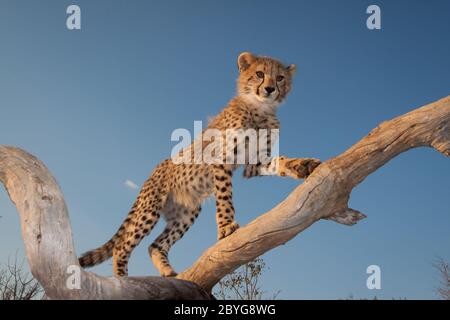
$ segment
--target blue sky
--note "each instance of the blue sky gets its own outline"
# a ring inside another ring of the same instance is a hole
[[[292,94],[278,112],[281,122],[280,153],[288,156],[330,158],[344,151],[379,123],[450,94],[450,20],[450,3],[446,1],[264,1],[34,1],[2,0],[0,4],[0,143],[22,147],[42,159],[60,183],[69,207],[76,248],[79,254],[101,244],[115,232],[134,201],[138,191],[124,186],[127,179],[141,185],[157,163],[168,157],[175,143],[169,140],[175,128],[193,129],[194,120],[204,120],[220,111],[234,94],[237,74],[236,57],[242,51],[274,56],[288,63],[296,63],[298,69]],[[438,255],[450,261],[450,184],[450,160],[430,149],[416,149],[401,155],[370,176],[351,193],[350,206],[368,214],[368,218],[352,228],[321,220],[283,246],[264,255],[268,268],[263,280],[264,289],[269,292],[281,290],[280,299],[335,299],[349,296],[390,298],[397,297],[432,299],[439,279],[431,264]],[[234,181],[237,221],[244,225],[282,200],[300,182],[274,177],[245,180],[237,174]],[[202,252],[217,240],[213,201],[208,201],[192,230],[171,250],[170,259],[179,272],[192,264]],[[19,220],[4,190],[0,190],[0,263],[17,250],[23,256]],[[161,223],[134,252],[130,264],[130,275],[157,274],[147,255],[147,247],[162,228]],[[82,31],[66,30],[66,7],[74,2],[82,9]],[[378,3],[382,14],[382,31],[369,31],[366,27],[366,7]],[[382,273],[382,290],[368,290],[366,268],[373,264],[380,265]],[[113,273],[109,261],[93,270],[104,275]]]

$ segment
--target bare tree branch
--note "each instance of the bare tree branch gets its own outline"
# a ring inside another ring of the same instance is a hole
[[[241,265],[256,258],[271,249],[287,242],[319,219],[327,219],[348,225],[352,225],[366,216],[356,210],[348,208],[348,202],[352,189],[371,173],[399,154],[412,148],[423,146],[432,147],[445,155],[450,157],[450,96],[381,124],[365,137],[342,154],[321,164],[306,181],[295,189],[285,200],[269,211],[210,248],[187,270],[177,277],[192,281],[209,290],[223,277]]]
[[[274,208],[205,251],[192,267],[179,274],[177,278],[145,277],[107,278],[81,270],[81,290],[69,290],[66,285],[68,266],[77,264],[67,210],[62,194],[54,178],[39,160],[22,150],[12,147],[0,147],[0,180],[5,186],[12,201],[16,204],[21,220],[23,238],[31,271],[44,288],[48,297],[55,299],[115,299],[207,299],[212,288],[220,279],[240,266],[254,259],[271,249],[285,243],[318,220],[325,219],[348,225],[352,225],[366,216],[356,210],[348,208],[348,201],[352,189],[374,171],[399,154],[412,148],[424,146],[432,147],[450,157],[450,96],[438,101],[381,124],[344,153],[321,164],[305,182],[299,186],[283,201]]]

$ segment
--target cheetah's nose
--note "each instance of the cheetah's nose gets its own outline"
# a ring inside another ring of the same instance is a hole
[[[274,93],[275,89],[274,87],[265,87],[265,90],[269,96],[273,91]]]

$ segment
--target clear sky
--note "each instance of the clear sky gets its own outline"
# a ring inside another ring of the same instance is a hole
[[[0,5],[0,144],[15,145],[30,151],[44,161],[60,183],[68,205],[78,254],[101,245],[115,232],[130,208],[138,192],[124,185],[127,179],[141,185],[157,163],[168,157],[175,143],[170,141],[172,130],[179,128],[193,129],[194,120],[204,120],[220,111],[234,94],[237,74],[236,57],[242,51],[274,56],[288,63],[296,63],[298,69],[292,94],[278,112],[281,122],[280,153],[288,156],[330,158],[344,151],[379,123],[450,94],[450,1],[206,1],[37,1],[1,0]],[[334,299],[347,297],[416,298],[432,299],[439,279],[431,264],[438,255],[450,261],[450,160],[431,149],[416,149],[401,155],[370,176],[351,193],[350,206],[368,214],[368,219],[351,228],[327,221],[318,222],[286,244],[264,255],[268,268],[263,280],[264,289],[269,292],[281,290],[280,299]],[[238,223],[244,225],[282,200],[300,182],[284,178],[270,177],[246,180],[237,175],[233,182]],[[214,202],[208,201],[194,226],[169,254],[174,266],[179,272],[192,264],[202,252],[216,241]],[[0,195],[0,263],[17,250],[23,256],[19,219],[3,188]],[[156,274],[146,249],[162,227],[161,222],[134,252],[130,264],[130,275]],[[66,27],[66,7],[74,2],[82,9],[82,30],[69,32]],[[378,3],[382,14],[382,30],[371,31],[366,28],[366,7]],[[368,290],[366,268],[373,264],[380,265],[382,273],[382,290]],[[92,270],[107,276],[113,272],[109,261]]]

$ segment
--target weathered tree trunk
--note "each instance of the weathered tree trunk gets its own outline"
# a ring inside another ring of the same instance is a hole
[[[79,266],[75,253],[67,210],[62,193],[55,180],[45,166],[36,158],[24,151],[13,147],[0,146],[0,178],[17,208],[21,219],[22,233],[31,272],[42,285],[48,297],[54,299],[209,299],[212,287],[223,277],[241,265],[252,260],[271,249],[285,243],[319,219],[329,219],[350,226],[366,216],[348,207],[348,200],[352,189],[371,173],[399,154],[409,149],[422,146],[432,147],[450,157],[450,96],[443,99],[381,124],[360,141],[342,154],[321,164],[308,179],[295,189],[286,199],[271,210],[208,249],[193,265],[175,278],[145,277],[106,278],[81,270],[81,289],[69,289],[66,285],[69,266]]]

